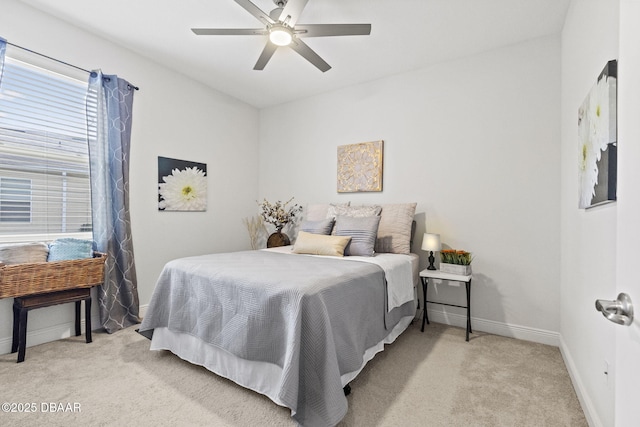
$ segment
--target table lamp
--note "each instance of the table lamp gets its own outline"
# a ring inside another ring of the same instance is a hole
[[[421,249],[427,251],[430,253],[428,258],[429,262],[428,270],[436,270],[434,263],[435,257],[434,259],[433,252],[436,251],[440,251],[441,249],[440,235],[438,234],[424,233]]]

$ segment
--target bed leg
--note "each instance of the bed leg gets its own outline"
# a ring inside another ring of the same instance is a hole
[[[343,389],[345,396],[348,396],[351,392],[351,388],[350,384],[347,384],[347,385],[343,387]]]

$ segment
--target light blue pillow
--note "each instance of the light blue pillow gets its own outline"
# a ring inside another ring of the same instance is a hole
[[[330,235],[333,228],[334,222],[334,218],[328,218],[323,220],[313,221],[304,220],[300,226],[300,231],[302,231],[314,234]]]
[[[49,252],[47,262],[56,261],[71,260],[89,258],[93,257],[93,245],[92,241],[72,238],[62,238],[54,241],[49,245]]]
[[[376,241],[378,227],[381,216],[358,217],[338,216],[336,219],[336,235],[341,236],[350,236],[351,240],[345,249],[344,256],[374,256],[374,248]]]

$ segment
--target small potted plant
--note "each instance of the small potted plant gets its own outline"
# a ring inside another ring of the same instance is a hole
[[[463,250],[449,249],[444,249],[440,251],[441,258],[440,271],[448,273],[463,275],[471,275],[471,265],[473,258],[471,253]]]

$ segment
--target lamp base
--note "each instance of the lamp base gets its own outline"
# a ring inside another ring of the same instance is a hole
[[[430,254],[428,258],[429,262],[429,267],[428,265],[427,270],[436,270],[434,263],[435,259],[433,255],[433,251],[430,251]]]

